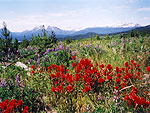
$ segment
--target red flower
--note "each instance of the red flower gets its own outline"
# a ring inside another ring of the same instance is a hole
[[[112,68],[112,67],[109,63],[107,66],[107,69],[111,70]]]
[[[28,111],[29,107],[27,106],[26,106],[23,111],[23,113],[28,113]]]
[[[59,84],[58,83],[58,81],[55,81],[55,85]]]
[[[87,92],[91,90],[91,87],[85,85],[84,89],[81,91],[86,92]]]
[[[140,67],[140,64],[137,64],[137,67]]]
[[[101,84],[105,82],[105,79],[101,78],[97,81],[100,83],[101,83]]]
[[[51,91],[54,92],[56,91],[56,88],[54,87],[52,87]]]
[[[140,72],[137,72],[137,75],[140,76]]]
[[[32,74],[36,73],[34,72],[36,71],[31,71]]]
[[[113,79],[112,78],[110,75],[106,78],[109,80]]]
[[[63,89],[61,85],[60,84],[57,88],[59,92]]]
[[[129,65],[128,62],[125,62],[125,66],[127,67]]]
[[[119,72],[119,67],[117,65],[116,70],[116,72]]]
[[[150,71],[150,67],[149,65],[146,69],[149,73]]]
[[[0,108],[2,109],[6,109],[4,108],[8,105],[5,101],[0,103]]]
[[[72,56],[72,59],[75,60],[76,56]]]
[[[116,81],[116,83],[120,83],[120,78],[117,78]]]
[[[117,75],[117,77],[121,77],[122,76],[119,72]]]
[[[44,71],[46,67],[43,67],[43,69]]]
[[[31,69],[34,69],[35,67],[35,65],[33,65],[32,64]]]
[[[129,100],[129,96],[127,94],[124,99],[125,100]]]
[[[49,75],[53,78],[54,78],[55,74],[53,74]]]
[[[9,103],[9,99],[7,99],[3,102],[6,102],[8,104]]]
[[[104,64],[102,64],[101,63],[100,68],[104,68]]]
[[[141,97],[140,101],[141,105],[144,105],[146,102],[145,98],[143,97]]]
[[[134,60],[131,60],[131,63],[134,63]]]
[[[23,105],[23,100],[19,100],[18,103],[18,105]]]
[[[71,92],[73,89],[71,85],[69,84],[66,88],[68,92]]]
[[[72,66],[75,67],[76,65],[75,61],[74,63],[73,61]]]
[[[75,76],[74,80],[76,81],[80,81],[79,80],[81,77],[81,75],[77,73]]]
[[[118,90],[118,86],[113,87],[117,90]]]

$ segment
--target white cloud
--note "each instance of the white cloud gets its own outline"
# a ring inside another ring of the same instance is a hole
[[[127,5],[122,5],[120,6],[116,6],[112,8],[120,9],[129,8],[129,6]]]
[[[139,0],[127,0],[131,3],[141,1]]]
[[[57,17],[61,17],[66,15],[62,13],[53,13],[51,14],[47,14],[50,16]]]
[[[150,20],[150,17],[145,17],[142,19],[146,20]]]
[[[150,7],[146,7],[148,8],[140,8],[136,10],[138,11],[150,11]]]

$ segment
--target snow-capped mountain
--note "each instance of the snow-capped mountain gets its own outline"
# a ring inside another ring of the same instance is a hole
[[[113,26],[101,27],[94,27],[88,28],[75,32],[74,35],[85,34],[89,32],[92,32],[100,34],[110,34],[115,33],[128,31],[132,29],[134,29],[138,27],[140,27],[140,25],[139,24],[127,23],[129,24],[117,25]]]
[[[115,26],[103,27],[92,27],[83,29],[78,31],[68,30],[64,30],[57,27],[51,26],[49,26],[46,28],[45,29],[48,35],[50,35],[53,30],[54,32],[58,38],[68,37],[71,36],[71,37],[77,35],[92,33],[98,34],[102,34],[102,35],[106,34],[110,34],[124,32],[137,28],[140,28],[140,25],[138,24],[129,23],[127,24],[119,25]],[[44,27],[43,25],[35,27],[31,30],[27,30],[22,32],[11,32],[11,36],[12,34],[13,38],[17,38],[21,41],[24,37],[25,35],[26,37],[29,41],[31,37],[36,35],[36,37],[39,33],[40,37],[43,33],[43,31],[42,31]],[[2,36],[2,34],[0,31],[0,36]]]
[[[125,23],[125,24],[114,26],[115,27],[119,27],[128,28],[133,27],[131,28],[141,27],[141,25],[139,24],[129,23]]]

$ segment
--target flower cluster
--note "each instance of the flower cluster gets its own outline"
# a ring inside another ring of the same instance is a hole
[[[143,75],[140,69],[140,65],[138,64],[133,60],[130,61],[132,62],[125,62],[124,66],[120,68],[118,66],[114,69],[113,70],[113,66],[109,64],[105,66],[104,64],[100,64],[100,66],[98,63],[94,64],[93,65],[92,61],[86,58],[80,60],[77,64],[76,59],[74,55],[72,58],[73,63],[72,64],[71,70],[66,68],[63,64],[59,66],[59,65],[52,64],[46,69],[44,66],[44,71],[40,71],[40,73],[45,72],[46,72],[50,75],[51,87],[51,91],[56,94],[65,94],[69,93],[78,92],[78,91],[86,94],[94,92],[98,95],[102,90],[105,91],[108,87],[112,89],[109,91],[115,91],[114,93],[112,92],[114,101],[116,104],[116,106],[119,106],[121,100],[124,100],[122,99],[126,94],[125,100],[129,100],[130,106],[133,102],[136,105],[142,105],[146,108],[149,107],[149,101],[147,101],[142,97],[140,97],[136,96],[136,87],[134,87],[134,89],[130,95],[128,95],[129,89],[125,90],[128,92],[124,92],[124,88],[128,87],[126,86],[130,86],[134,83],[132,81],[137,82],[142,80],[142,75]],[[122,91],[124,95],[120,97],[119,92],[120,91]],[[35,69],[35,65],[30,68]],[[149,70],[149,67],[147,67],[147,70]],[[105,92],[103,95],[104,96]]]
[[[18,101],[18,103],[16,99],[11,100],[11,101],[8,99],[6,99],[6,100],[0,103],[0,108],[2,111],[2,113],[6,113],[15,112],[20,111],[18,112],[23,111],[21,112],[24,113],[28,113],[28,111],[29,107],[27,106],[26,105],[22,111],[23,106],[23,101],[21,100]]]
[[[128,105],[131,106],[135,107],[135,109],[139,106],[141,106],[145,108],[148,108],[150,105],[150,99],[149,101],[145,101],[147,100],[143,97],[137,96],[138,90],[137,88],[133,87],[132,86],[132,91],[128,94],[130,95],[126,94],[124,100],[128,101]]]

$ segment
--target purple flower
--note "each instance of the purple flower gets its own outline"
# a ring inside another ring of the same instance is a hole
[[[68,46],[67,45],[66,50],[69,50],[71,48]]]
[[[99,48],[99,45],[97,43],[95,47],[98,48]]]
[[[49,60],[49,56],[47,55],[45,57],[47,62]]]
[[[44,64],[46,60],[45,59],[44,57],[43,60]]]
[[[40,65],[41,61],[39,57],[37,60],[37,64]]]
[[[18,86],[20,85],[20,76],[21,75],[17,74],[15,82],[15,85]]]
[[[64,49],[64,47],[63,42],[59,47],[59,49]]]
[[[20,87],[25,88],[26,84],[23,83],[23,80],[21,80],[20,85]]]
[[[58,52],[56,52],[56,56],[58,56]]]
[[[113,93],[116,95],[119,95],[118,90],[115,89]]]
[[[120,104],[121,103],[116,103],[117,108]]]
[[[124,43],[125,41],[123,37],[121,39],[121,43]]]
[[[46,49],[45,55],[46,54],[50,53],[51,49],[50,48]]]
[[[40,58],[40,55],[38,53],[37,57]]]
[[[112,97],[115,99],[118,97],[114,96]]]
[[[4,87],[7,86],[7,83],[5,78],[1,80],[1,82],[0,87]]]
[[[98,96],[98,100],[101,101],[99,100],[103,100],[103,98]]]

